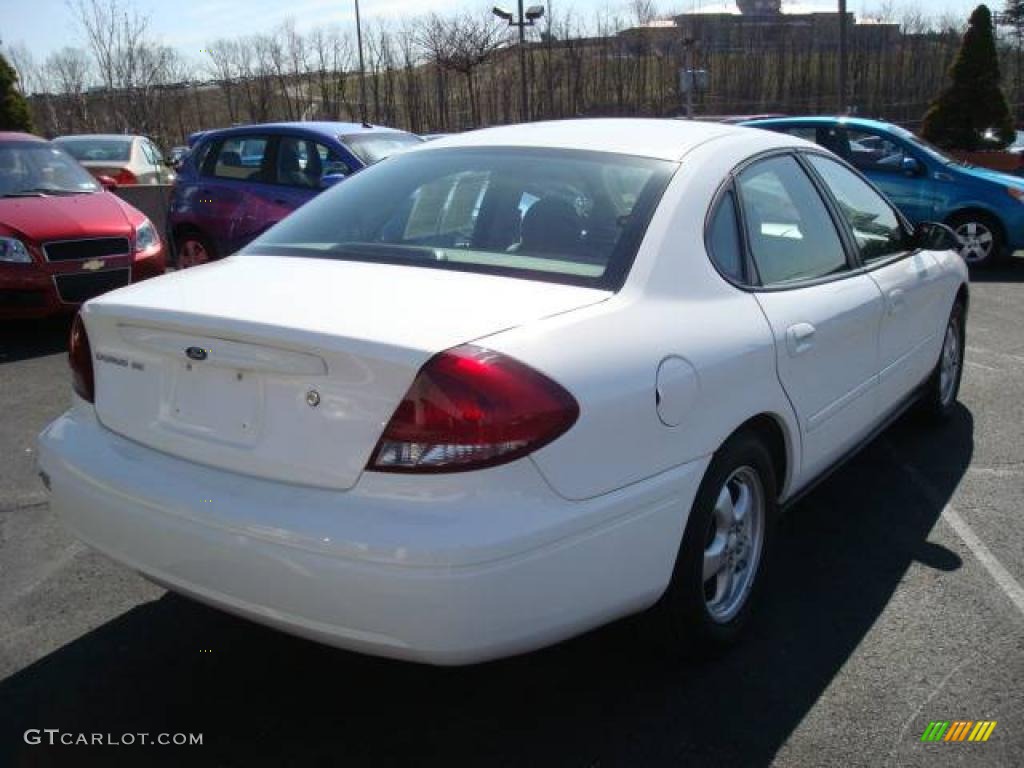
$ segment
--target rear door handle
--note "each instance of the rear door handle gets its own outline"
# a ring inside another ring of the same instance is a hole
[[[905,292],[899,288],[895,288],[888,292],[888,312],[892,315],[896,314],[903,310],[905,306]]]
[[[786,341],[789,354],[794,357],[806,352],[813,347],[816,330],[814,326],[808,323],[797,323],[788,328],[786,334]]]

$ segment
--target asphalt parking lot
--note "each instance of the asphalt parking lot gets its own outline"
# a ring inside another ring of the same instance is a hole
[[[74,541],[53,518],[33,466],[37,431],[66,407],[70,390],[63,351],[68,323],[8,324],[0,334],[0,765],[341,765],[620,766],[1021,765],[1024,748],[1024,295],[1024,259],[999,270],[979,275],[973,286],[962,404],[949,424],[930,429],[906,417],[794,508],[782,526],[766,601],[745,643],[727,657],[701,664],[675,662],[644,644],[642,622],[626,621],[540,653],[471,668],[437,669],[363,657],[289,637],[173,596]],[[24,731],[49,728],[74,733],[203,733],[203,745],[166,748],[27,745]],[[921,733],[932,720],[995,720],[998,724],[987,743],[921,743]]]

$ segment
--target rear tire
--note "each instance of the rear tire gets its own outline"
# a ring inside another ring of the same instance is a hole
[[[174,265],[176,269],[182,269],[210,262],[217,258],[214,248],[208,239],[197,230],[187,229],[175,235],[175,244]]]
[[[926,389],[921,401],[921,412],[929,419],[935,422],[946,421],[956,406],[962,376],[965,351],[965,327],[966,315],[963,301],[958,299],[952,309],[943,337],[943,342],[938,361],[926,384]]]
[[[970,267],[988,267],[994,265],[1003,257],[1006,247],[1002,226],[995,218],[982,212],[967,211],[955,214],[947,222],[961,239],[962,243],[959,254]]]
[[[737,642],[756,604],[767,572],[768,556],[772,548],[777,511],[777,484],[769,451],[752,433],[740,432],[729,439],[715,454],[697,493],[682,540],[670,586],[652,612],[658,640],[687,655],[716,656]]]

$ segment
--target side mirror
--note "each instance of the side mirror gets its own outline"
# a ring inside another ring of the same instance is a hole
[[[920,174],[922,170],[922,165],[916,158],[908,156],[904,156],[901,163],[901,169],[907,176],[916,176]]]
[[[921,250],[932,251],[959,251],[962,245],[961,240],[954,230],[944,224],[936,222],[923,222],[916,226],[914,232],[914,245]]]
[[[116,190],[118,188],[118,184],[112,177],[105,175],[101,175],[96,177],[97,180],[105,190],[110,191]]]
[[[320,186],[322,190],[330,187],[345,179],[347,174],[339,173],[330,173],[322,176],[320,180]]]

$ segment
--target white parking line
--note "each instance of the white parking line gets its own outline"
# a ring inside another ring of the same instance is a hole
[[[1002,564],[950,503],[943,506],[941,517],[953,530],[977,559],[1022,615],[1024,615],[1024,588]],[[900,460],[891,447],[887,445],[890,452],[921,492],[925,494],[936,505],[941,503],[941,499],[924,477],[912,466]]]
[[[972,367],[995,372],[999,372],[1001,369],[981,364],[971,360],[965,360],[965,365]]]
[[[1009,360],[1019,363],[1024,363],[1024,356],[1011,353],[1007,353],[976,345],[967,345],[967,352],[976,352]]]

